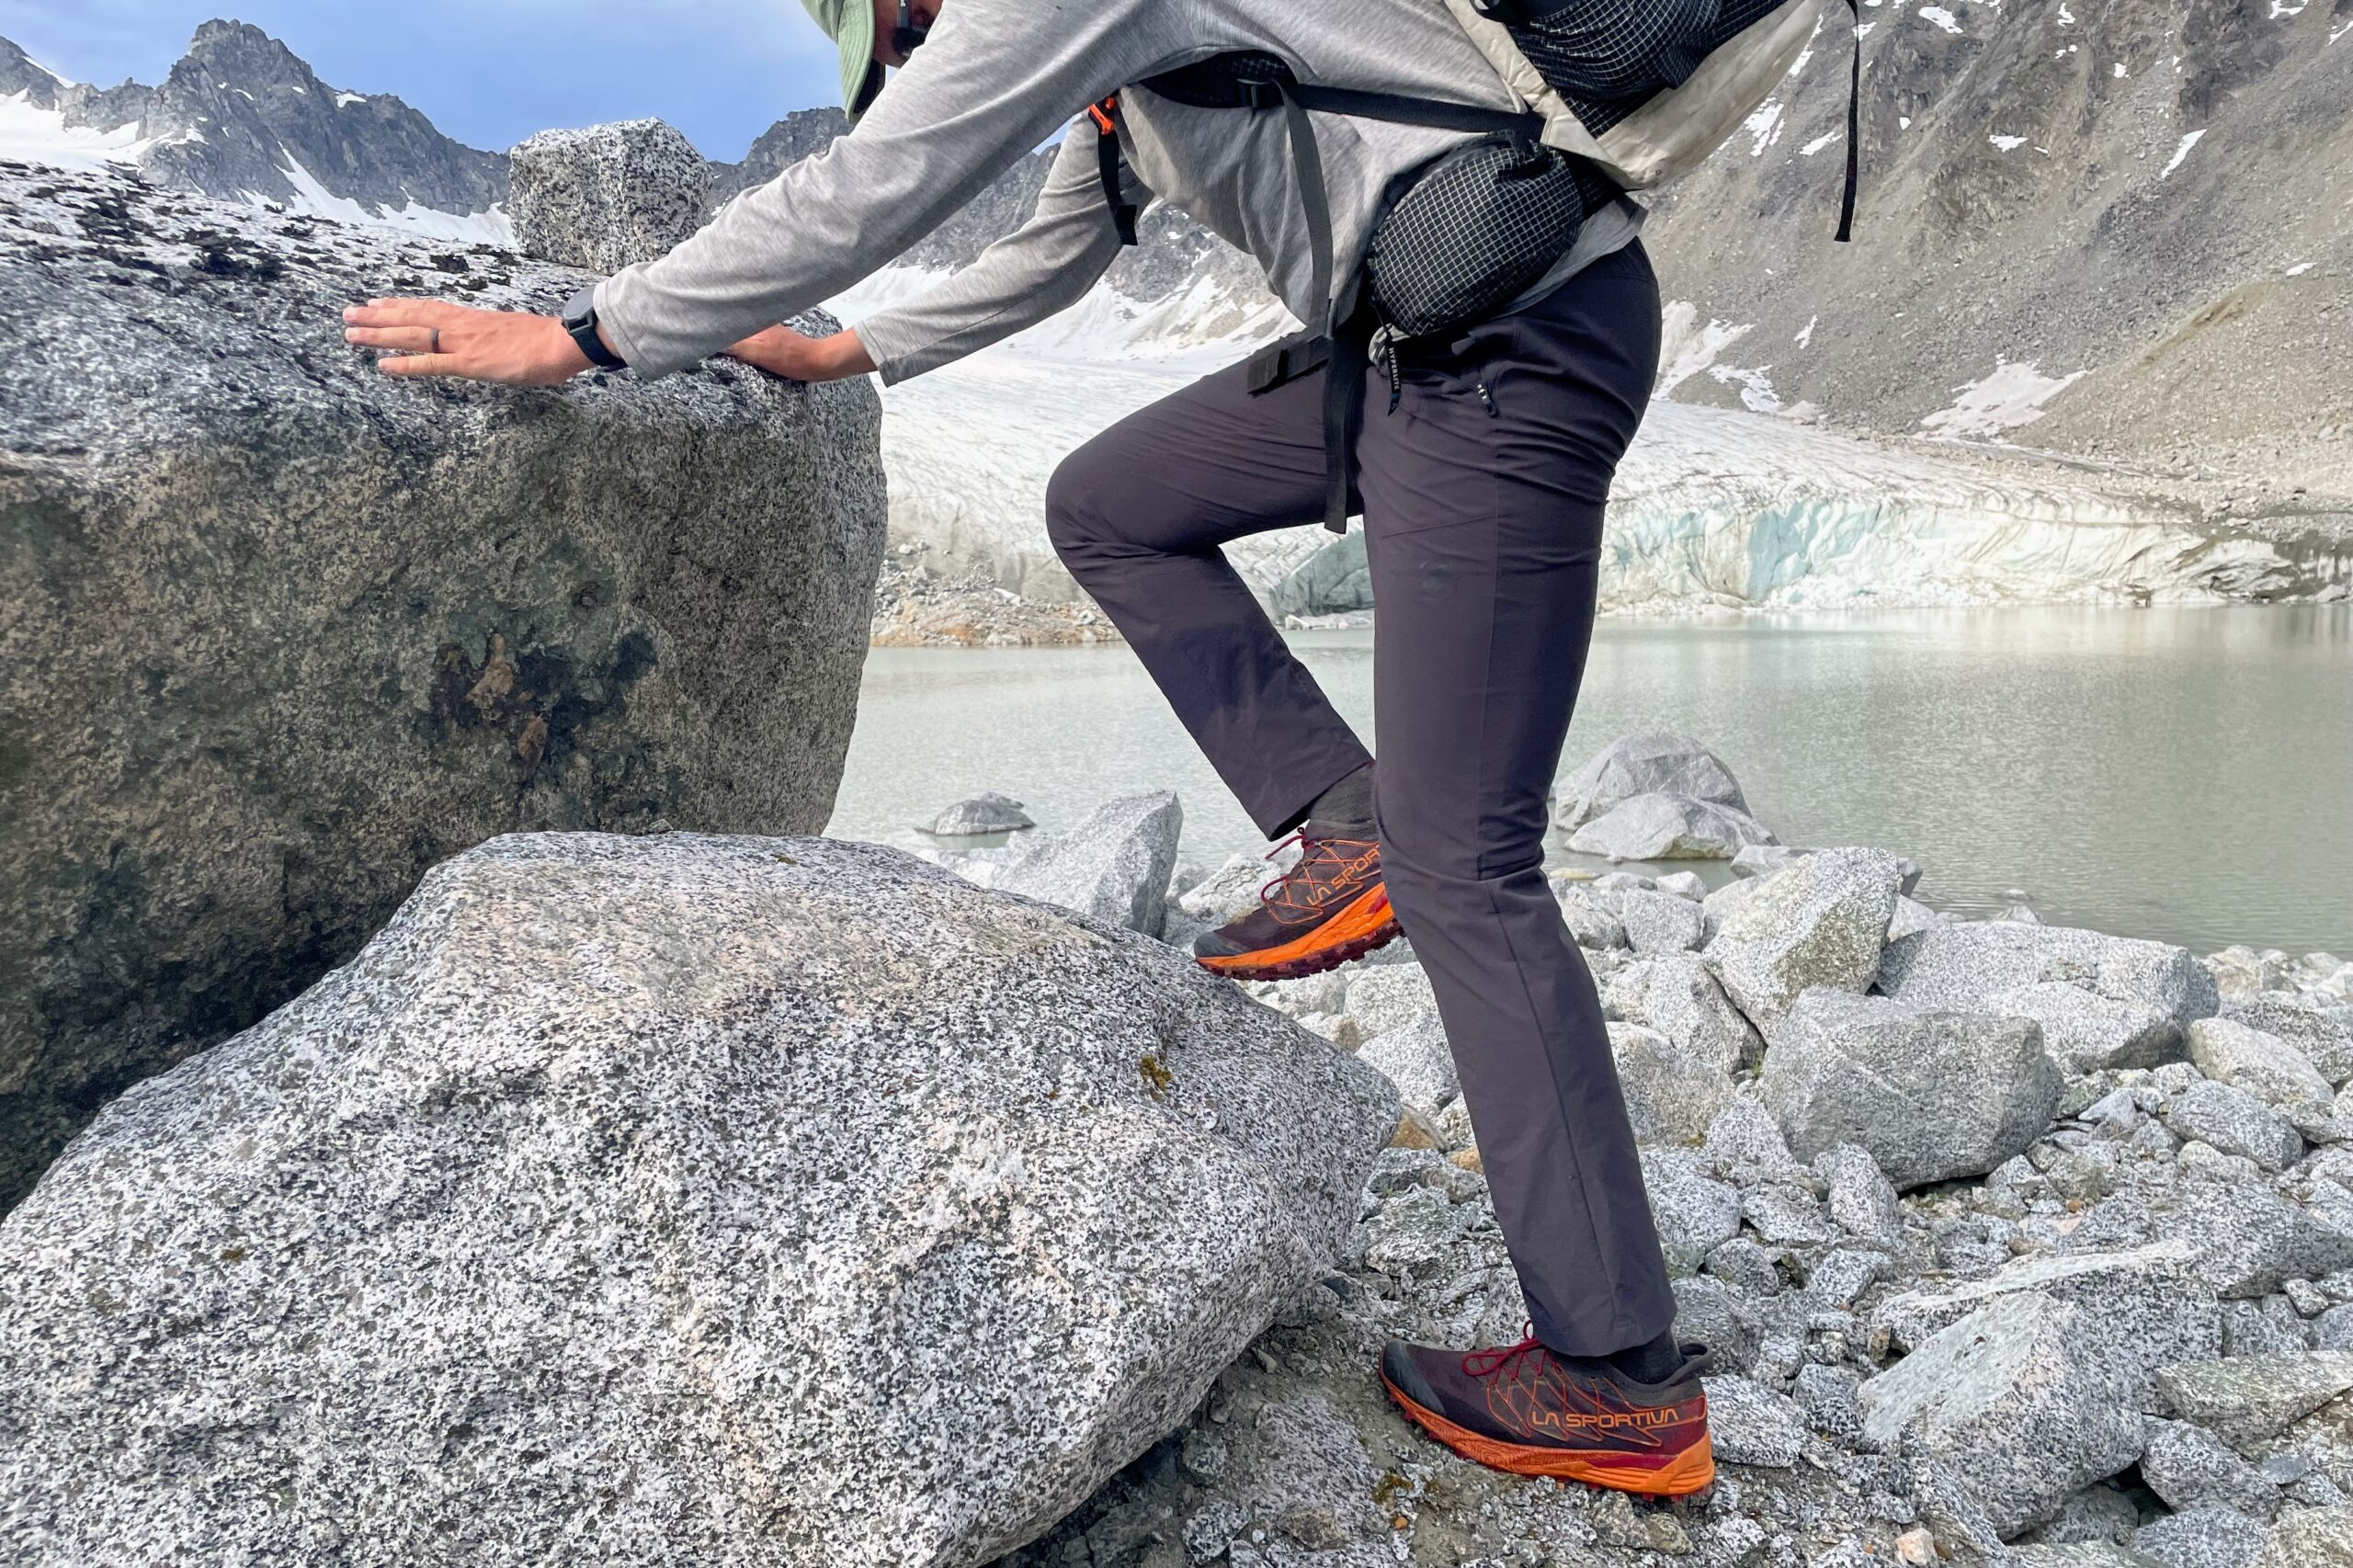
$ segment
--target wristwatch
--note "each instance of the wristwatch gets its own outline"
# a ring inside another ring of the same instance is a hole
[[[569,301],[563,314],[563,326],[592,364],[601,369],[617,369],[628,368],[626,360],[608,347],[598,334],[598,316],[595,301],[595,292],[593,287],[583,289]]]

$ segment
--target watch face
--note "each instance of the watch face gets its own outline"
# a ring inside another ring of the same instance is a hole
[[[565,305],[563,316],[563,323],[568,331],[575,331],[594,325],[597,318],[593,289],[584,289],[574,296]]]

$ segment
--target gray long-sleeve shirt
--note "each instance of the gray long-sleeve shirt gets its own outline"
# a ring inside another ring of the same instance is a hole
[[[729,205],[706,229],[661,259],[626,269],[598,288],[598,313],[617,348],[642,374],[667,374],[847,289],[896,257],[1083,107],[1151,74],[1233,50],[1267,50],[1292,62],[1302,79],[1510,108],[1513,97],[1439,0],[948,0],[927,42],[850,133]],[[1080,298],[1118,255],[1118,239],[1097,177],[1092,127],[1082,126],[1064,145],[1029,222],[922,299],[858,322],[858,334],[889,381],[933,368],[1032,324]],[[1132,201],[1163,196],[1261,263],[1274,293],[1302,321],[1320,320],[1324,302],[1313,301],[1307,220],[1280,114],[1186,108],[1145,92],[1123,96],[1121,121]],[[1329,190],[1336,256],[1344,278],[1361,256],[1384,197],[1396,178],[1467,139],[1464,134],[1318,114],[1311,116]],[[1547,285],[1631,239],[1640,210],[1624,201],[1596,216]]]

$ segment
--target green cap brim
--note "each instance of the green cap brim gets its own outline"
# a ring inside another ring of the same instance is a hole
[[[835,36],[840,54],[843,108],[855,119],[858,98],[873,63],[875,35],[874,11],[867,0],[851,0],[841,16],[841,31]]]

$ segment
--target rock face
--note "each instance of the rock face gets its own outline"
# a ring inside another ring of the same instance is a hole
[[[1703,955],[1725,990],[1745,1014],[1769,1032],[1804,991],[1817,986],[1860,994],[1877,974],[1903,872],[1894,856],[1862,847],[1824,850],[1761,882],[1722,916]]]
[[[1867,1150],[1899,1189],[1986,1172],[2027,1149],[2051,1122],[2064,1085],[2041,1046],[2038,1028],[2029,1021],[1927,1011],[1881,998],[1816,990],[1802,996],[1766,1053],[1760,1089],[1798,1157],[1809,1160],[1844,1142]]]
[[[1108,801],[1068,832],[1027,847],[996,871],[991,885],[1155,936],[1164,930],[1167,889],[1174,868],[1184,814],[1175,793],[1160,791]]]
[[[1891,942],[1880,966],[1879,987],[1890,995],[1937,1006],[1979,1006],[1989,996],[2050,982],[2074,983],[2115,1001],[2144,1003],[2183,1026],[2219,1012],[2220,996],[2211,973],[2183,948],[2067,927],[1988,922],[1939,926]]]
[[[1648,793],[1631,798],[1577,829],[1568,841],[1571,849],[1619,860],[1642,860],[1727,858],[1745,846],[1773,842],[1772,834],[1743,811],[1687,796],[1668,793]]]
[[[1609,744],[1554,785],[1554,824],[1564,830],[1578,828],[1635,796],[1661,792],[1677,794],[1748,812],[1745,796],[1729,768],[1702,744],[1690,736],[1662,733],[1625,735]]]
[[[0,1229],[0,1497],[12,1547],[46,1561],[730,1564],[974,1564],[1021,1544],[1185,1418],[1222,1368],[1331,1262],[1398,1105],[1380,1077],[1144,937],[984,892],[892,850],[819,840],[566,835],[505,837],[441,866],[357,960],[262,1025],[116,1101]]]
[[[2001,1300],[1952,1324],[1860,1389],[1865,1436],[1884,1448],[1902,1447],[1948,1463],[1983,1503],[1995,1528],[2006,1538],[2050,1517],[2067,1495],[2132,1463],[2146,1443],[2144,1418],[2133,1404],[2131,1385],[2080,1309],[2029,1292]]]
[[[0,174],[0,518],[12,544],[0,562],[0,960],[12,981],[0,997],[0,1205],[17,1198],[68,1134],[128,1084],[253,1022],[354,952],[438,859],[517,827],[815,831],[828,816],[851,726],[884,518],[875,395],[859,381],[801,388],[722,365],[653,384],[593,375],[557,391],[521,391],[392,381],[341,342],[341,307],[391,290],[445,288],[479,305],[543,308],[585,280],[582,275],[158,192],[126,176]]]
[[[972,836],[1029,829],[1035,826],[1020,801],[993,790],[956,802],[943,809],[922,831],[939,837]]]
[[[684,135],[659,119],[645,119],[542,132],[519,144],[509,153],[512,186],[511,216],[518,248],[534,257],[605,275],[662,256],[700,228],[713,171]]]

